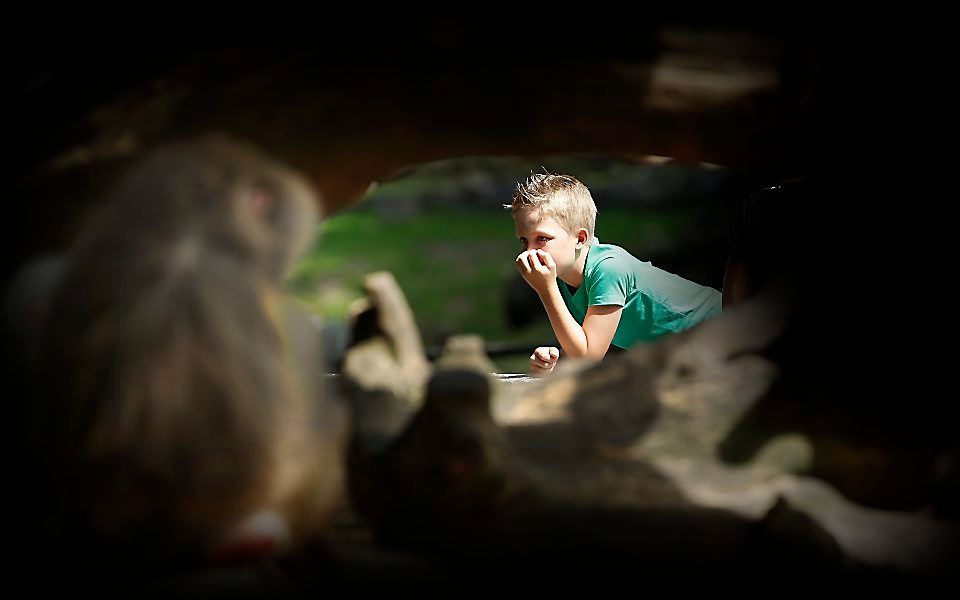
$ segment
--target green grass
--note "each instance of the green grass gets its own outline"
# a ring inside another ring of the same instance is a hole
[[[312,310],[325,318],[337,320],[345,318],[350,302],[362,296],[361,286],[364,275],[386,269],[394,274],[412,306],[423,335],[433,341],[452,333],[479,333],[486,336],[503,335],[499,288],[512,272],[515,245],[511,243],[512,222],[507,214],[499,218],[491,216],[462,218],[438,215],[426,215],[404,221],[386,222],[375,213],[355,212],[333,217],[322,225],[315,246],[297,265],[290,279],[295,295]]]

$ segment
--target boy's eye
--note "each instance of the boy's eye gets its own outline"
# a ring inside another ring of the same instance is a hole
[[[538,241],[545,243],[549,241],[551,239],[544,236],[542,236],[538,238]]]
[[[525,238],[521,238],[519,241],[522,248],[526,248],[527,244],[527,240]]]

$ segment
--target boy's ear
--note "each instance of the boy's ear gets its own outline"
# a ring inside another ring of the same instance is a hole
[[[578,245],[582,245],[586,243],[588,239],[588,231],[584,228],[580,228],[577,233]]]

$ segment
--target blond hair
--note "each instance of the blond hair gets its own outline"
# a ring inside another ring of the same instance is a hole
[[[514,218],[520,210],[533,209],[540,211],[541,215],[553,217],[568,233],[575,234],[581,227],[587,230],[589,239],[593,239],[596,220],[597,208],[588,188],[573,176],[560,174],[544,173],[533,173],[525,180],[517,184],[517,189],[510,204],[504,207],[511,208]]]

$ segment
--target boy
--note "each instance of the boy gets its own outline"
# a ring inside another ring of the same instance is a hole
[[[639,342],[650,341],[662,335],[687,329],[720,312],[721,293],[640,261],[618,246],[600,243],[594,236],[597,209],[588,189],[574,177],[566,175],[534,174],[518,186],[511,207],[522,251],[515,260],[517,269],[543,302],[555,334],[567,357],[601,359],[612,345],[624,350]],[[532,376],[542,376],[553,370],[560,355],[556,347],[538,347],[530,357]]]

